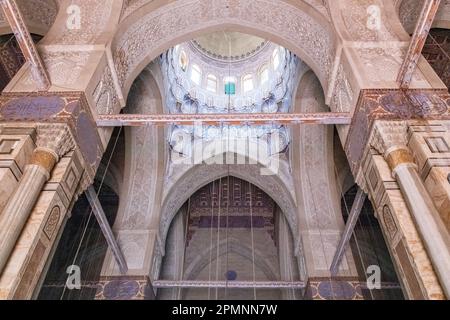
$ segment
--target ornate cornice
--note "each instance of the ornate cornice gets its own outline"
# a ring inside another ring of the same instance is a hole
[[[370,89],[366,90],[361,90],[358,102],[353,115],[349,133],[346,141],[345,148],[352,172],[356,176],[358,172],[363,155],[368,146],[375,121],[380,120],[399,122],[409,120],[450,120],[450,94],[445,90],[419,90],[411,89],[405,92],[400,90],[392,89]],[[381,145],[377,145],[381,151],[384,147]]]

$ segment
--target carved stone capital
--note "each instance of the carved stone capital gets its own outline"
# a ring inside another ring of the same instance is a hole
[[[370,141],[370,145],[380,153],[386,157],[393,151],[396,149],[407,149],[407,133],[408,127],[406,121],[376,121],[374,124]]]
[[[37,138],[36,145],[41,151],[44,150],[54,155],[57,161],[66,154],[76,148],[76,144],[75,140],[70,131],[69,127],[65,124],[58,124],[52,123],[50,124],[42,124],[37,127]]]

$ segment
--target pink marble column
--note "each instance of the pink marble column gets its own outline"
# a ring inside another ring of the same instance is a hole
[[[43,187],[50,177],[50,173],[58,160],[57,154],[54,151],[37,148],[34,152],[32,158],[31,163],[26,166],[18,186],[13,195],[9,200],[0,217],[0,275],[5,266],[18,238]]]

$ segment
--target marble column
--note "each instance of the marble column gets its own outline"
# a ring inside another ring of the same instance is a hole
[[[17,188],[12,196],[9,200],[0,218],[0,249],[0,275],[2,271],[28,218],[31,211],[45,183],[50,177],[51,172],[58,160],[58,156],[53,150],[38,148],[33,152],[31,163],[26,166],[22,177]]]
[[[32,155],[35,148],[35,141],[36,135],[34,126],[20,126],[14,125],[14,127],[10,126],[0,126],[0,215],[9,200],[13,194],[22,176],[26,166],[30,161]]]
[[[50,264],[52,257],[64,228],[64,224],[68,213],[80,192],[89,184],[88,178],[84,175],[84,166],[81,152],[79,150],[62,155],[52,172],[50,179],[44,185],[19,237],[3,271],[0,277],[0,300],[13,299],[27,300],[37,296]]]
[[[36,129],[37,135],[36,145],[37,147],[33,152],[30,163],[26,165],[23,175],[12,196],[8,201],[0,217],[0,258],[0,275],[1,275],[10,255],[35,204],[44,185],[49,179],[53,169],[61,157],[75,148],[75,142],[67,125],[63,124],[39,124]]]
[[[410,211],[427,250],[438,278],[447,297],[450,297],[450,237],[431,198],[420,177],[411,152],[407,146],[407,127],[406,123],[400,122],[392,123],[377,123],[375,126],[375,135],[378,136],[373,144],[374,148],[378,150],[383,155],[399,185],[402,194]]]

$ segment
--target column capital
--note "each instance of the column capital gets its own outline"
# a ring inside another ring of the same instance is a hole
[[[36,152],[41,154],[44,152],[46,152],[53,155],[57,162],[62,157],[69,152],[74,150],[76,147],[76,142],[70,131],[69,127],[65,124],[60,124],[52,123],[50,124],[42,124],[38,125],[37,129]]]
[[[396,168],[401,165],[411,165],[415,166],[414,158],[408,146],[408,124],[404,121],[375,121],[370,139],[370,146],[383,155],[391,170],[395,173]]]
[[[373,126],[372,134],[370,138],[370,146],[376,150],[386,158],[387,158],[389,154],[399,149],[408,150],[407,143],[408,145],[407,133],[408,135],[408,127],[406,121],[376,121]]]

